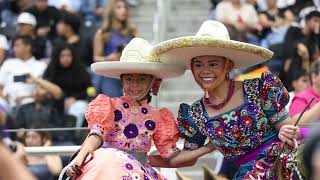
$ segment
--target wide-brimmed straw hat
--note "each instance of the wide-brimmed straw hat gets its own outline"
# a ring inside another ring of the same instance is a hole
[[[250,66],[261,63],[269,59],[273,56],[273,52],[265,48],[250,44],[232,40],[230,40],[229,34],[226,27],[220,22],[211,20],[208,20],[203,23],[195,36],[189,36],[177,38],[165,41],[160,43],[155,46],[152,51],[152,55],[156,56],[160,61],[164,63],[177,64],[182,64],[189,68],[190,68],[190,63],[192,58],[200,56],[211,55],[220,56],[228,58],[234,62],[234,68],[242,68]]]
[[[133,38],[129,43],[124,49],[120,58],[120,61],[109,61],[93,63],[91,66],[91,68],[96,74],[113,78],[117,78],[119,79],[122,74],[128,74],[132,73],[145,74],[153,75],[159,78],[163,79],[176,77],[184,74],[186,68],[181,65],[175,64],[177,65],[165,64],[162,63],[154,57],[150,55],[152,47],[150,43],[143,39],[139,38]]]

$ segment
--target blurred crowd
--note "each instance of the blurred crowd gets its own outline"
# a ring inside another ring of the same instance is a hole
[[[17,0],[0,0],[0,127],[16,129],[22,128],[67,127],[81,127],[86,126],[84,115],[88,102],[98,94],[102,93],[112,97],[122,96],[122,88],[119,80],[95,75],[90,69],[90,64],[94,62],[119,60],[123,48],[130,40],[138,35],[137,27],[129,21],[129,8],[140,4],[140,0]],[[320,21],[320,0],[211,0],[212,5],[209,18],[219,20],[227,26],[232,39],[247,42],[268,48],[276,53],[272,59],[265,64],[260,64],[249,69],[239,70],[239,73],[245,73],[266,65],[270,71],[279,76],[284,84],[291,94],[291,102],[288,108],[292,116],[300,112],[307,102],[307,97],[314,96],[317,103],[320,99],[320,59],[319,55]],[[26,146],[43,146],[71,144],[78,144],[83,141],[86,132],[62,132],[44,133],[28,131],[17,133],[11,138],[18,140]],[[55,176],[59,173],[62,167],[62,158],[54,156],[28,157],[26,162],[30,165],[32,172],[40,178],[48,179],[48,174]]]
[[[314,96],[317,103],[320,99],[320,83],[318,75],[320,71],[320,58],[319,54],[320,36],[320,13],[319,9],[320,1],[316,0],[211,0],[212,6],[210,13],[209,18],[223,22],[227,27],[229,31],[231,39],[246,42],[268,48],[274,52],[274,56],[267,63],[261,64],[245,69],[239,70],[235,74],[246,73],[260,68],[265,67],[279,77],[291,95],[291,100],[288,106],[291,115],[294,115],[302,111],[303,106],[307,104],[307,98]]]
[[[122,96],[122,89],[120,81],[95,75],[90,68],[91,63],[101,61],[118,61],[122,50],[127,43],[137,35],[136,27],[130,23],[128,11],[130,7],[138,5],[141,1],[135,0],[74,0],[70,1],[56,0],[27,0],[9,1],[0,1],[0,95],[0,125],[2,129],[29,129],[67,127],[87,127],[84,115],[87,105],[97,94],[104,93],[111,97]],[[87,131],[63,131],[46,133],[34,131],[23,131],[13,134],[5,133],[3,138],[17,140],[25,146],[43,146],[80,144],[87,135]],[[64,164],[68,162],[68,157],[48,156],[30,156],[25,159],[31,172],[39,179],[50,179],[59,174]]]

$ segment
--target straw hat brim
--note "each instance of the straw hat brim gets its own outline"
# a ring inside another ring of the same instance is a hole
[[[273,56],[273,52],[265,48],[250,44],[232,40],[212,39],[214,38],[203,36],[188,36],[169,40],[162,42],[155,46],[152,50],[152,55],[156,56],[162,63],[179,64],[183,65],[187,68],[190,68],[190,60],[195,57],[199,56],[210,55],[220,56],[225,57],[231,59],[234,63],[236,69],[248,67],[257,64],[264,62],[271,58]]]
[[[132,73],[145,74],[153,75],[159,78],[164,79],[177,77],[184,74],[186,68],[180,65],[172,65],[159,63],[155,63],[149,62],[151,63],[139,62],[129,62],[113,61],[109,61],[107,62],[97,62],[92,64],[91,67],[92,71],[99,75],[114,78],[120,79],[121,74],[128,74]]]

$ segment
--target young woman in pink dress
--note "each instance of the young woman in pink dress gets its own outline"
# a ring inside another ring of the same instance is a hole
[[[125,48],[119,61],[101,62],[95,63],[91,66],[94,72],[100,75],[116,78],[120,78],[123,84],[124,96],[117,98],[111,98],[105,95],[100,95],[89,104],[86,115],[90,132],[83,144],[80,151],[70,164],[67,173],[71,177],[77,177],[77,179],[94,179],[127,180],[142,179],[146,180],[165,179],[159,172],[151,167],[148,163],[147,154],[151,147],[153,141],[162,158],[172,165],[182,165],[192,159],[195,159],[214,150],[212,145],[204,146],[194,151],[182,152],[176,147],[176,143],[179,138],[179,131],[173,115],[169,110],[165,108],[158,110],[148,104],[150,100],[150,92],[156,92],[159,84],[156,78],[163,79],[182,75],[186,69],[177,65],[165,65],[160,63],[150,56],[151,45],[145,40],[138,38],[134,38]]]

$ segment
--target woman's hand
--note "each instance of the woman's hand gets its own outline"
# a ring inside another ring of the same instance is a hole
[[[211,142],[208,142],[204,147],[208,148],[210,151],[213,151],[217,149],[215,145]]]
[[[67,97],[66,99],[65,97],[64,103],[64,107],[65,111],[68,111],[71,106],[76,102],[76,98],[72,97]]]
[[[283,125],[280,129],[278,136],[281,141],[286,143],[292,147],[296,148],[298,145],[297,140],[300,136],[300,128],[297,127],[292,125]]]
[[[80,176],[82,173],[81,167],[84,160],[85,160],[85,156],[83,156],[80,154],[79,154],[71,161],[71,165],[68,169],[67,172],[67,176],[72,177]]]

